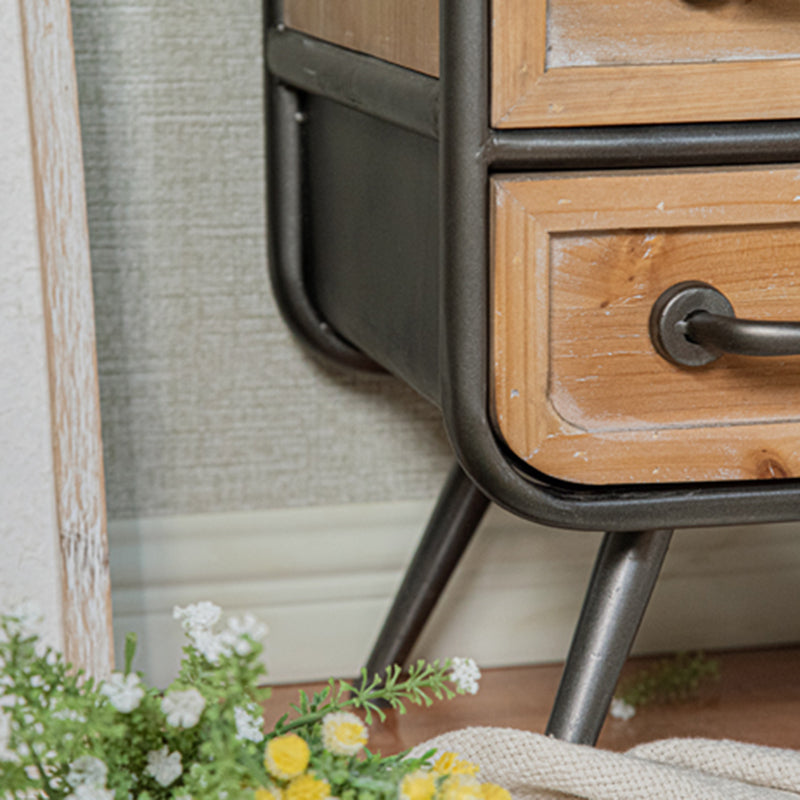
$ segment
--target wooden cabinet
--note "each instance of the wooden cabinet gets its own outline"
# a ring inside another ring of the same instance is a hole
[[[446,410],[475,414],[452,438],[483,436],[472,470],[483,475],[486,459],[493,459],[493,492],[524,492],[523,480],[586,492],[580,499],[600,497],[594,487],[651,487],[655,503],[668,491],[702,484],[721,493],[733,483],[800,477],[800,356],[763,357],[728,355],[700,369],[675,365],[658,353],[648,325],[653,307],[666,290],[685,281],[705,281],[727,296],[740,319],[800,321],[800,4],[795,0],[496,0],[449,5],[439,44],[440,0],[284,0],[287,27],[431,76],[443,70],[437,104],[439,143],[422,168],[439,177],[437,234],[458,229],[458,238],[443,242],[448,255],[429,265],[439,282],[421,280],[423,257],[403,261],[403,284],[442,288],[426,315],[409,305],[405,331],[419,328],[418,315],[430,323],[424,345],[433,353],[426,394]],[[379,136],[380,142],[364,180],[383,187],[381,159],[396,159]],[[336,226],[347,245],[372,234]],[[380,364],[393,364],[380,350],[361,345]],[[354,147],[356,167],[367,150],[363,142]],[[425,252],[444,252],[430,234]],[[350,276],[358,257],[341,259]],[[404,218],[394,197],[390,219]],[[467,147],[459,137],[466,128],[474,138]],[[466,19],[476,20],[465,46]],[[365,269],[372,280],[377,254]],[[350,73],[342,97],[349,104]],[[360,316],[349,306],[341,318]],[[358,345],[364,336],[344,334]],[[376,62],[361,60],[367,72]]]
[[[651,309],[663,291],[684,280],[701,280],[716,287],[731,300],[738,317],[768,320],[796,320],[800,315],[800,168],[784,167],[506,176],[494,180],[493,336],[494,406],[498,430],[514,453],[535,469],[561,479],[596,484],[742,480],[800,476],[800,357],[761,358],[727,355],[703,368],[677,367],[658,355],[647,331]]]

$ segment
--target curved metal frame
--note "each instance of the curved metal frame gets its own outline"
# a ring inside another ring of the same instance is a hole
[[[391,116],[396,124],[438,135],[440,158],[441,407],[452,445],[464,470],[486,496],[515,514],[547,525],[579,530],[631,531],[794,520],[800,507],[800,480],[737,482],[679,485],[587,486],[557,482],[518,463],[498,439],[491,425],[489,407],[489,175],[506,170],[674,166],[777,162],[800,159],[800,121],[542,130],[497,131],[489,128],[489,0],[441,0],[441,78],[437,81],[356,53],[336,53],[336,59],[346,61],[351,80],[341,83],[306,74],[300,81],[295,60],[312,51],[315,58],[326,58],[326,45],[282,30],[274,0],[267,18],[269,82],[268,138],[271,271],[277,297],[289,324],[311,348],[344,365],[368,369],[376,366],[333,332],[315,312],[303,280],[301,139],[295,115],[301,114],[300,92],[327,94],[362,111]],[[388,92],[378,99],[366,73],[377,65],[397,89],[398,98],[387,105]]]

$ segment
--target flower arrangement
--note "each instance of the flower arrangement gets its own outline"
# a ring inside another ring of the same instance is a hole
[[[229,619],[223,631],[215,631],[222,611],[210,602],[174,609],[188,639],[176,680],[163,692],[149,686],[131,669],[136,638],[127,638],[124,669],[101,682],[72,669],[59,653],[43,645],[24,610],[0,616],[0,800],[334,800],[511,800],[505,789],[477,780],[477,767],[450,753],[384,757],[367,749],[368,727],[374,717],[384,718],[383,704],[405,713],[405,703],[430,705],[433,700],[477,691],[478,669],[470,658],[415,664],[405,675],[396,667],[370,680],[364,672],[359,683],[330,680],[324,690],[310,697],[301,691],[298,703],[269,731],[264,730],[262,706],[270,691],[262,686],[266,673],[260,659],[265,628],[251,616]]]

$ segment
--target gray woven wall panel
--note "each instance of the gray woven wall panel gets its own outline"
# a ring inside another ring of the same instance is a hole
[[[336,374],[323,369],[303,355],[287,333],[270,297],[265,265],[261,3],[257,0],[172,2],[124,0],[73,0],[72,6],[92,250],[109,516],[115,518],[420,498],[433,495],[450,459],[437,412],[393,379]]]

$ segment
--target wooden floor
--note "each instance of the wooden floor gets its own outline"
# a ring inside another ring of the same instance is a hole
[[[621,751],[642,742],[677,736],[723,738],[800,750],[800,647],[712,654],[720,666],[720,679],[702,688],[695,698],[675,704],[644,707],[629,722],[609,718],[601,734],[599,747]],[[385,723],[372,725],[369,748],[387,755],[401,751],[443,732],[473,725],[503,726],[543,732],[560,676],[561,665],[547,665],[485,670],[479,694],[436,704],[430,709],[412,707],[404,717],[390,711]],[[272,725],[296,699],[299,688],[319,689],[321,684],[275,687],[266,708],[267,723]],[[648,659],[632,659],[622,674],[630,674],[648,663]]]

